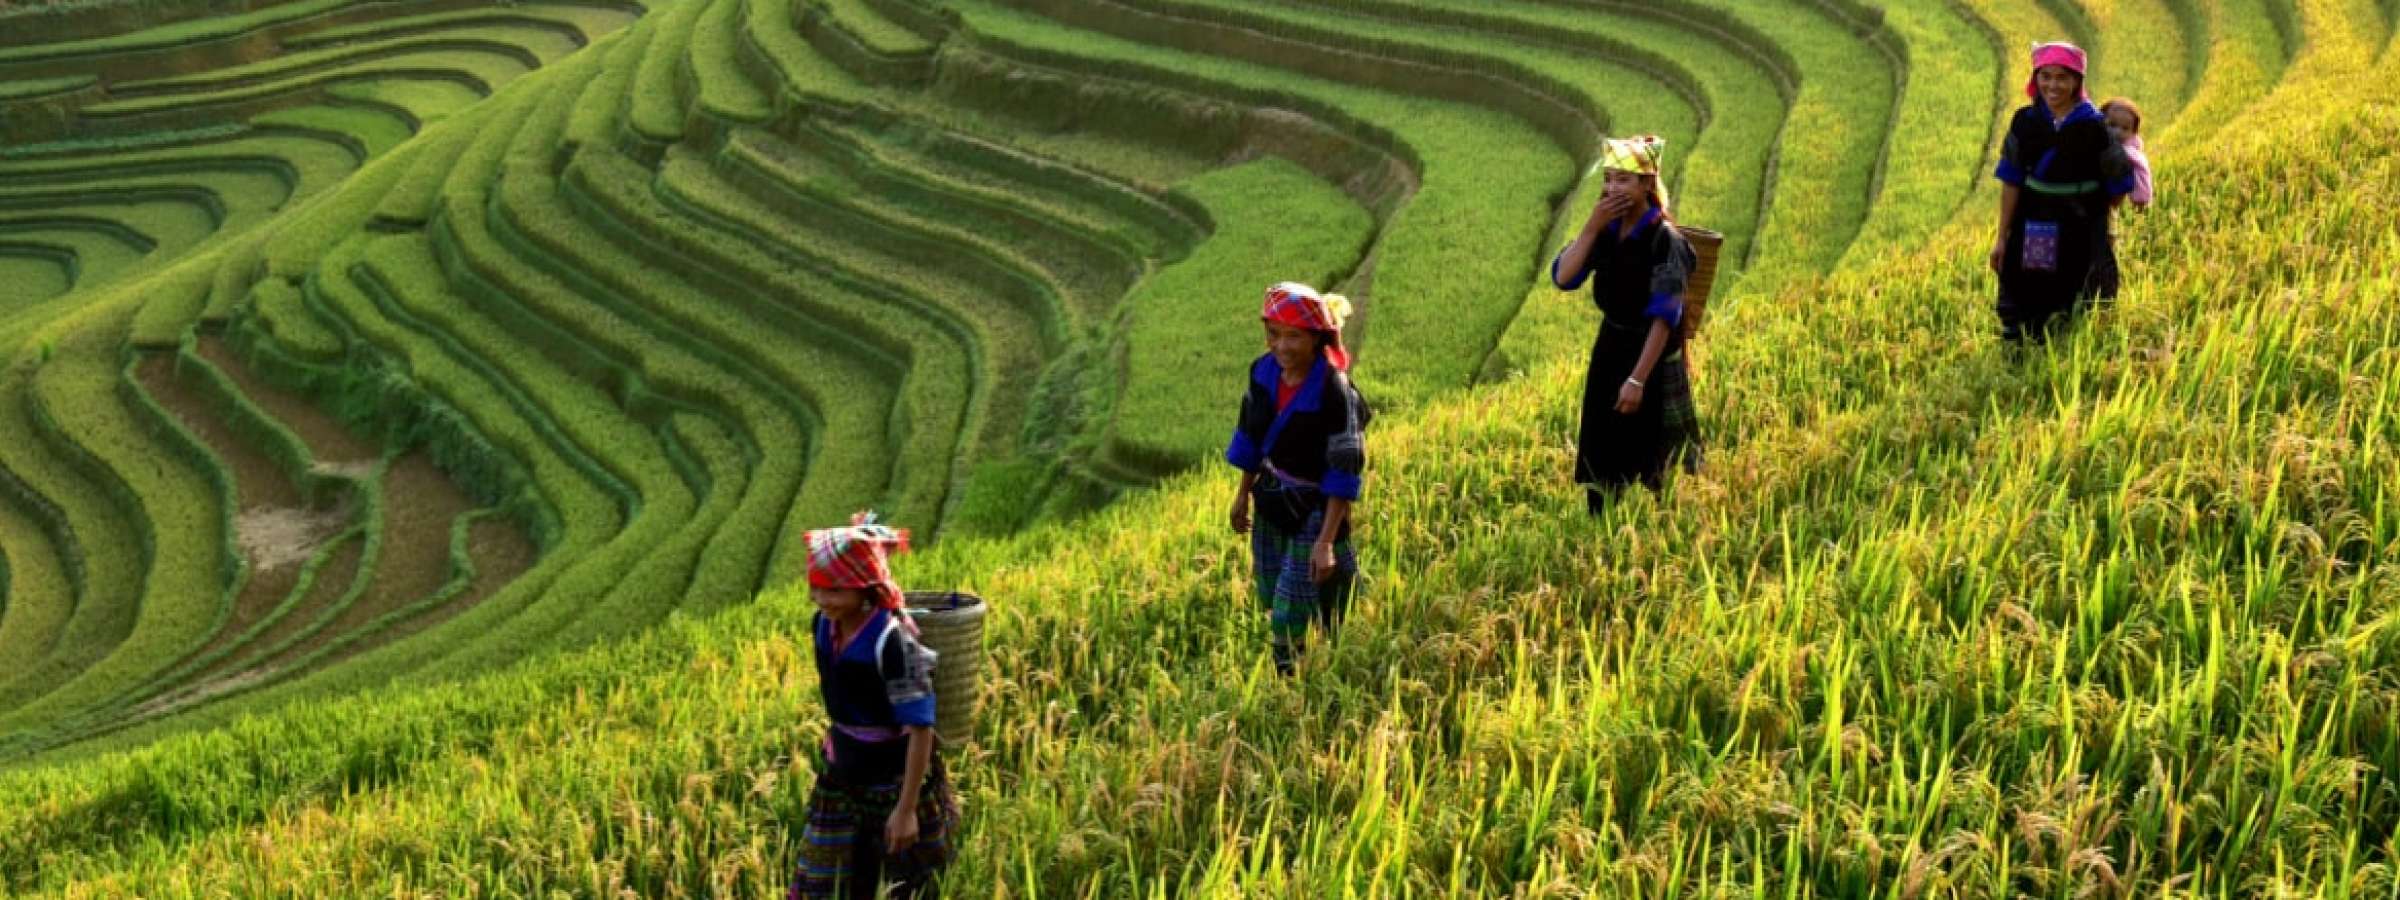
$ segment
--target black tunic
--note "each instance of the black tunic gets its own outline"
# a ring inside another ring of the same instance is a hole
[[[1583,272],[1552,272],[1555,285],[1572,291],[1589,278],[1593,300],[1603,316],[1588,364],[1575,466],[1575,481],[1599,489],[1617,488],[1638,481],[1655,488],[1679,457],[1687,468],[1698,464],[1698,436],[1678,326],[1686,284],[1697,259],[1693,250],[1676,229],[1653,208],[1625,237],[1612,225],[1594,238]],[[1642,406],[1630,415],[1614,410],[1620,390],[1637,365],[1654,320],[1669,325],[1669,339],[1645,386]]]
[[[1226,458],[1234,467],[1259,475],[1253,485],[1254,507],[1261,519],[1287,535],[1300,535],[1309,516],[1325,511],[1332,497],[1354,501],[1360,496],[1366,459],[1363,432],[1373,412],[1345,374],[1320,356],[1288,408],[1278,410],[1275,397],[1282,370],[1271,353],[1254,360]],[[1347,539],[1351,523],[1345,519],[1334,539]]]
[[[2112,297],[2116,291],[2110,216],[2113,199],[2133,191],[2134,173],[2121,145],[2108,134],[2104,117],[2087,101],[2057,122],[2041,104],[2024,107],[2013,118],[1994,177],[2021,188],[2014,216],[2009,223],[1996,310],[2007,338],[2040,338],[2059,316],[2073,314],[2094,297]]]

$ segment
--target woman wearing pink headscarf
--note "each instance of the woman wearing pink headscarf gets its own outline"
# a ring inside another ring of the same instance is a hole
[[[1996,310],[2007,340],[2041,342],[2093,299],[2114,296],[2110,219],[2111,207],[2135,189],[2135,178],[2121,144],[2110,135],[2104,116],[2090,102],[2085,85],[2087,54],[2070,43],[2036,45],[2032,53],[2033,74],[2025,91],[2035,102],[2019,110],[2011,123],[1994,176],[2002,182],[1999,229],[1990,252],[1990,264],[2001,282]]]

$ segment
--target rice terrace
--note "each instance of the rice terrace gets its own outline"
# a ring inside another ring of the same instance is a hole
[[[946,854],[930,877],[946,897],[2400,897],[2400,0],[0,0],[0,897],[800,897],[825,846]],[[854,746],[935,747],[858,823],[828,818]],[[895,611],[906,595],[979,597],[971,644]],[[836,684],[858,621],[901,643],[868,642],[870,728]],[[2025,284],[2088,263],[2073,299],[2041,307]],[[1248,504],[1277,490],[1314,498],[1303,527]],[[1275,442],[1325,441],[1299,475]],[[826,580],[859,547],[857,581]]]

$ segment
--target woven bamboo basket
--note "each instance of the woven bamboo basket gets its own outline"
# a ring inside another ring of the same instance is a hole
[[[1698,334],[1704,318],[1717,267],[1718,256],[1724,240],[1722,233],[1694,226],[1676,225],[1677,229],[1694,250],[1697,260],[1694,270],[1689,274],[1680,329],[1682,338],[1687,342]]]
[[[904,602],[911,619],[918,625],[920,642],[939,655],[934,673],[937,715],[936,730],[944,744],[962,743],[972,734],[978,696],[977,685],[981,667],[984,622],[988,608],[982,598],[963,592],[905,591]]]

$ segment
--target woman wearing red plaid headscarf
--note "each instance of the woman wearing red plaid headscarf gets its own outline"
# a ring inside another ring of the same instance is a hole
[[[888,558],[908,548],[908,533],[883,526],[862,513],[850,526],[809,531],[808,581],[818,612],[813,622],[815,660],[830,726],[822,746],[824,764],[812,795],[790,898],[873,897],[887,883],[902,897],[937,896],[936,876],[956,855],[949,838],[959,818],[955,798],[935,749],[934,652],[917,643],[915,628],[902,609],[903,594],[890,572]]]
[[[1286,281],[1268,289],[1261,315],[1268,351],[1254,362],[1226,459],[1244,473],[1230,516],[1233,531],[1252,536],[1255,590],[1270,612],[1273,658],[1280,673],[1292,674],[1313,621],[1331,634],[1343,615],[1355,580],[1356,562],[1349,539],[1351,509],[1360,492],[1365,461],[1363,430],[1372,414],[1346,375],[1352,361],[1340,337],[1351,306],[1341,295],[1322,295],[1306,285]]]

